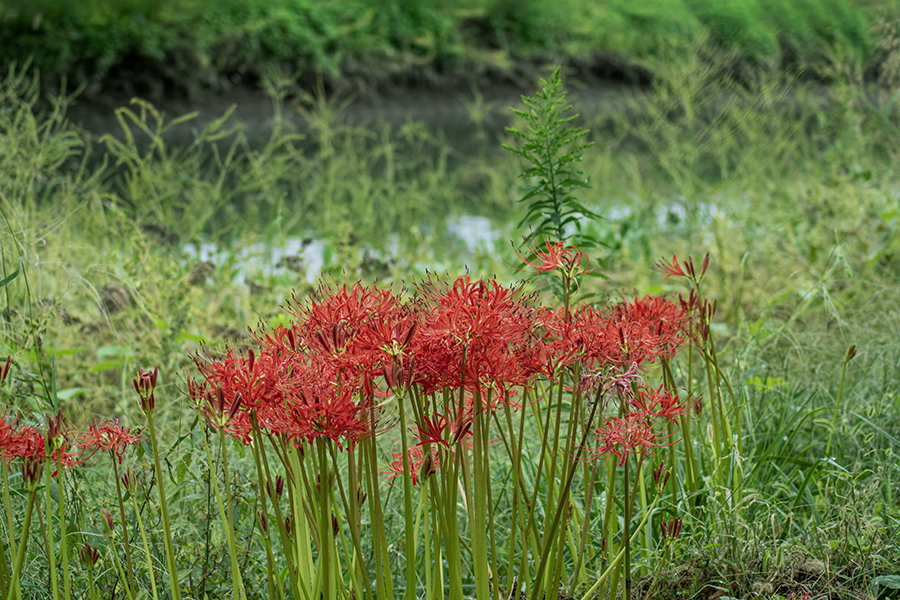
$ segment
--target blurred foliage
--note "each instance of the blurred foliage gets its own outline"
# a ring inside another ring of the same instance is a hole
[[[757,63],[782,64],[782,58],[802,63],[818,60],[833,46],[845,47],[865,61],[871,52],[867,32],[875,15],[896,14],[891,6],[873,1],[863,7],[846,0],[652,0],[644,2],[617,0],[473,0],[426,2],[422,0],[336,0],[328,3],[309,0],[222,0],[213,6],[200,0],[38,0],[3,0],[0,5],[0,64],[30,60],[44,73],[66,75],[77,83],[96,84],[112,77],[150,71],[188,87],[201,81],[211,84],[257,80],[273,62],[299,70],[321,71],[338,78],[348,62],[361,61],[393,70],[428,64],[441,72],[471,63],[509,64],[510,57],[587,57],[613,53],[632,60],[661,54],[673,38],[683,42],[705,36]]]

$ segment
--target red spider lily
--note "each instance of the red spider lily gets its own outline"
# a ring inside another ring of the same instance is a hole
[[[203,404],[207,390],[221,388],[225,403],[230,407],[239,393],[243,409],[252,412],[264,406],[284,406],[284,395],[281,387],[282,373],[288,359],[278,356],[277,351],[267,348],[256,354],[251,348],[245,355],[239,353],[233,348],[227,348],[224,358],[214,359],[206,349],[193,357],[196,367],[204,378],[207,385],[189,384],[186,393],[199,405]]]
[[[319,287],[314,298],[304,303],[294,297],[292,306],[288,306],[288,311],[297,318],[299,325],[298,332],[304,344],[315,351],[323,353],[335,359],[349,359],[351,366],[359,349],[356,345],[361,331],[370,327],[396,313],[400,305],[400,299],[388,290],[380,290],[373,286],[366,288],[357,282],[349,287],[345,285],[336,290],[324,284]]]
[[[661,297],[652,296],[618,304],[613,307],[601,334],[590,347],[589,357],[605,362],[622,365],[634,362],[641,364],[645,362],[651,363],[660,357],[672,356],[680,345],[686,340],[685,330],[688,324],[688,317],[678,305]]]
[[[644,386],[644,380],[638,373],[638,365],[635,361],[628,369],[623,371],[617,368],[600,368],[584,375],[581,382],[582,390],[595,395],[601,397],[614,390],[620,398],[629,399],[635,395],[636,386]]]
[[[422,318],[412,345],[416,359],[415,380],[424,386],[427,394],[443,388],[457,389],[461,387],[475,388],[489,381],[517,385],[527,382],[529,374],[519,360],[521,346],[528,343],[531,337],[531,299],[521,297],[522,285],[506,288],[493,281],[472,281],[465,275],[449,285],[432,278],[419,286],[418,308]]]
[[[4,449],[11,439],[14,432],[14,425],[9,420],[8,416],[0,413],[0,456],[3,456]]]
[[[0,449],[1,457],[8,460],[19,458],[33,463],[49,460],[55,464],[58,456],[60,465],[64,467],[72,467],[83,463],[85,459],[80,458],[80,452],[70,452],[66,448],[65,434],[61,436],[55,448],[51,448],[48,456],[48,444],[44,434],[34,428],[25,426],[17,431],[12,432],[7,435],[6,443]],[[56,477],[58,472],[54,471],[51,476]]]
[[[645,450],[652,451],[653,448],[666,446],[668,444],[658,442],[659,438],[654,431],[652,426],[647,421],[647,415],[639,413],[631,413],[621,417],[613,417],[607,420],[604,426],[598,427],[595,431],[600,441],[599,447],[592,449],[588,449],[588,454],[592,459],[610,453],[614,454],[619,460],[619,466],[624,465],[629,453],[635,453],[639,450]]]
[[[655,269],[666,275],[666,278],[673,276],[680,276],[687,277],[695,282],[704,276],[709,264],[710,253],[707,252],[702,262],[699,279],[697,276],[693,260],[691,255],[684,263],[684,267],[678,263],[677,256],[673,255],[671,263],[663,259],[659,260],[655,265]]]
[[[663,516],[661,523],[661,531],[663,539],[672,539],[677,538],[681,531],[683,523],[682,519],[674,517],[667,523]]]
[[[694,406],[694,402],[682,404],[678,395],[666,389],[661,385],[657,390],[639,388],[636,394],[631,395],[628,399],[628,403],[635,412],[670,421],[677,424],[680,416],[687,414]]]
[[[236,392],[232,398],[226,398],[221,386],[217,385],[214,395],[207,389],[204,393],[202,406],[200,410],[209,423],[218,430],[224,429],[232,420],[236,415],[242,403],[242,396],[240,392]]]
[[[369,419],[372,409],[353,400],[351,390],[340,391],[333,388],[329,390],[322,390],[317,393],[308,393],[300,392],[290,410],[290,422],[283,432],[299,446],[303,442],[310,443],[320,437],[328,438],[342,450],[345,444],[352,448],[362,437],[370,434]]]
[[[687,277],[688,275],[678,262],[676,255],[673,255],[671,263],[661,258],[655,265],[656,270],[666,275],[666,278],[673,276],[680,276]]]
[[[513,246],[515,253],[525,266],[529,267],[538,273],[560,270],[569,278],[592,271],[587,269],[590,260],[586,253],[580,251],[573,246],[568,245],[562,240],[554,244],[550,242],[545,242],[546,251],[542,251],[535,247],[525,246],[529,257],[534,257],[534,262],[524,256]],[[523,238],[527,242],[528,238]]]
[[[139,442],[143,439],[138,435],[131,433],[130,429],[124,428],[119,425],[118,420],[108,421],[98,425],[96,423],[89,425],[88,431],[78,432],[73,441],[78,446],[86,451],[91,449],[112,452],[121,464],[123,460],[123,455],[128,446]]]
[[[456,419],[450,420],[445,415],[437,413],[429,417],[423,417],[424,427],[418,426],[418,437],[419,441],[416,445],[426,445],[430,444],[441,445],[448,449],[463,439],[471,437],[472,418],[470,410],[459,414]]]
[[[417,445],[408,450],[407,457],[412,485],[416,486],[420,481],[424,481],[439,469],[439,460],[437,448],[433,448],[426,455],[426,450]],[[402,453],[393,453],[393,460],[388,467],[388,470],[381,472],[390,474],[389,480],[389,485],[393,486],[395,477],[404,474],[403,456]]]

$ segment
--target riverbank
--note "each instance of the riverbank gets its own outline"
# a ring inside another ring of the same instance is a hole
[[[213,11],[200,2],[138,2],[134,0],[98,0],[88,8],[48,0],[42,3],[4,2],[0,11],[0,65],[30,63],[44,74],[43,85],[50,91],[65,81],[69,89],[80,88],[84,97],[137,96],[153,101],[195,98],[205,93],[234,95],[286,77],[307,92],[320,84],[330,96],[376,99],[395,93],[424,89],[440,92],[505,85],[525,91],[549,65],[564,65],[570,80],[647,84],[655,75],[655,63],[687,60],[700,49],[738,80],[753,79],[758,71],[784,71],[827,80],[831,66],[850,59],[863,66],[869,78],[878,77],[895,35],[890,26],[898,17],[885,3],[832,0],[814,5],[800,1],[736,0],[728,3],[672,0],[653,3],[571,0],[557,2],[486,0],[443,3],[342,0],[325,4],[302,0],[225,0]]]

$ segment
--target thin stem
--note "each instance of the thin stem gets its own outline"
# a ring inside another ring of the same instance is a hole
[[[116,482],[117,497],[120,511],[120,517],[122,524],[127,570],[127,580],[131,592],[130,597],[134,600],[136,591],[130,548],[130,543],[126,520],[124,504],[118,468],[118,462],[115,454],[110,452],[113,465]],[[64,570],[67,581],[68,579],[68,566],[65,537],[65,524],[63,520],[62,501],[62,490],[60,490],[60,516],[61,526],[63,530],[62,538]],[[69,600],[70,596],[67,592],[66,597]]]
[[[165,543],[167,558],[167,565],[169,573],[170,588],[173,600],[181,600],[181,593],[178,580],[176,564],[174,554],[174,545],[172,539],[170,522],[160,460],[156,432],[153,419],[153,411],[149,409],[146,413],[149,427],[154,461],[154,469],[159,498],[165,537]]]
[[[148,573],[150,578],[152,595],[154,600],[158,600],[158,595],[152,558],[143,522],[141,518],[136,496],[134,492],[136,483],[132,478],[129,472],[130,482],[130,486],[132,490],[131,497],[136,519],[138,523],[147,564]]]

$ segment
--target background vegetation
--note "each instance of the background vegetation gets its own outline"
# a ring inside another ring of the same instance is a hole
[[[817,67],[832,49],[840,46],[865,62],[873,58],[869,27],[878,19],[898,12],[891,2],[852,3],[848,0],[726,0],[656,0],[649,2],[566,0],[559,2],[492,0],[437,1],[341,0],[330,2],[303,0],[225,0],[212,6],[203,1],[95,0],[91,2],[5,0],[0,5],[0,64],[30,60],[46,75],[67,75],[70,85],[87,84],[89,93],[122,86],[141,95],[196,91],[200,87],[225,88],[239,82],[255,84],[273,64],[306,74],[324,72],[332,81],[351,76],[380,81],[399,77],[420,82],[444,78],[470,78],[473,72],[511,78],[522,61],[557,62],[562,59],[597,69],[599,73],[636,78],[646,77],[627,68],[644,59],[671,54],[673,40],[681,44],[707,37],[720,48],[736,50],[739,61],[758,67]]]

